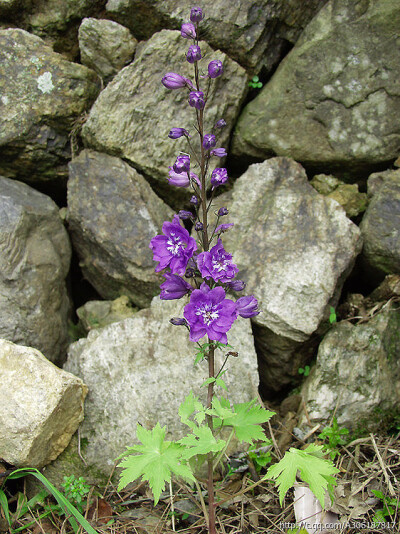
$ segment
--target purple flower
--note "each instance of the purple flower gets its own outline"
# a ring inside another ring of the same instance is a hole
[[[204,16],[201,8],[199,7],[194,7],[191,9],[190,20],[193,22],[200,22],[203,18]]]
[[[208,74],[210,78],[216,78],[223,74],[224,71],[222,62],[219,60],[214,60],[209,63],[208,68]]]
[[[234,223],[225,223],[227,224],[222,224],[218,226],[215,230],[215,234],[223,233],[227,231],[232,227],[234,226]]]
[[[227,156],[227,152],[225,148],[218,148],[211,150],[210,155],[212,156],[223,157]]]
[[[188,132],[186,129],[182,128],[172,128],[169,133],[168,136],[169,138],[174,139],[181,138],[179,137],[185,136],[190,137]]]
[[[198,205],[199,204],[199,200],[197,196],[195,195],[193,195],[190,199],[190,203],[194,205]]]
[[[190,106],[200,110],[204,108],[205,104],[204,97],[204,93],[201,91],[194,91],[190,92],[188,101]]]
[[[203,223],[199,221],[197,222],[196,222],[195,226],[195,230],[198,231],[202,231],[203,229]]]
[[[227,170],[224,168],[220,168],[216,167],[212,173],[211,178],[211,185],[215,188],[226,183],[228,181],[228,177]]]
[[[247,296],[239,298],[236,302],[236,308],[239,315],[244,318],[250,318],[255,316],[259,314],[258,307],[258,302],[255,297],[251,295],[252,296]]]
[[[173,317],[175,318],[171,318],[169,322],[174,325],[177,326],[183,326],[187,325],[187,321],[183,318]]]
[[[174,164],[173,165],[173,170],[177,173],[179,174],[185,172],[189,172],[190,168],[190,156],[184,154],[180,154],[177,158]]]
[[[228,254],[224,249],[221,239],[218,239],[217,244],[208,251],[200,253],[197,257],[197,265],[202,276],[205,280],[211,278],[215,281],[224,283],[228,282],[234,278],[238,272],[238,267],[232,262],[232,255]]]
[[[174,73],[166,73],[162,79],[162,84],[168,89],[178,89],[187,86],[193,88],[193,86],[192,82],[188,79],[178,74]]]
[[[197,249],[196,241],[190,236],[188,231],[182,227],[179,221],[179,218],[176,214],[171,222],[165,221],[162,227],[163,235],[158,235],[153,238],[149,245],[153,252],[153,260],[159,262],[155,269],[158,272],[165,268],[169,267],[172,273],[181,276],[185,274],[186,267],[193,254]]]
[[[226,284],[230,287],[229,288],[235,291],[242,291],[246,287],[246,283],[242,280],[235,280],[231,281]]]
[[[196,45],[191,45],[188,50],[186,58],[189,63],[192,64],[198,61],[202,58],[201,51],[200,47]]]
[[[211,134],[205,134],[203,140],[203,146],[206,150],[210,150],[208,149],[215,147],[216,143],[216,139],[215,135]]]
[[[181,220],[185,220],[189,219],[193,217],[193,215],[190,211],[184,210],[180,210],[178,213],[178,215]]]
[[[218,211],[217,213],[219,217],[227,215],[229,212],[229,210],[225,207],[221,207]]]
[[[224,128],[226,125],[226,121],[224,119],[220,119],[216,122],[215,127],[215,128],[220,129]]]
[[[169,167],[169,176],[168,180],[170,185],[173,185],[179,187],[187,187],[190,185],[190,181],[187,172],[177,173],[174,171],[172,167]]]
[[[184,308],[184,315],[190,327],[190,341],[196,342],[206,335],[212,340],[219,341],[222,343],[227,343],[227,339],[226,332],[229,331],[237,316],[236,305],[232,300],[226,299],[225,290],[221,287],[216,287],[212,290],[204,281],[198,290],[194,290],[191,294],[190,301]]]
[[[165,273],[163,276],[167,279],[162,283],[160,287],[161,288],[160,299],[165,300],[170,300],[179,299],[189,292],[193,290],[192,286],[187,282],[180,277],[170,273]]]
[[[183,23],[181,27],[181,36],[184,38],[191,39],[195,39],[196,37],[196,33],[195,26],[191,23]]]

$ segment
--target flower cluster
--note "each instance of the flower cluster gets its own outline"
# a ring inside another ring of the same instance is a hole
[[[161,82],[169,90],[188,90],[188,105],[196,110],[197,124],[196,129],[199,135],[200,149],[196,155],[192,146],[190,133],[181,126],[171,128],[168,137],[174,139],[184,138],[188,142],[190,154],[179,153],[174,164],[169,167],[168,180],[171,185],[185,188],[192,187],[194,193],[190,200],[194,212],[184,209],[174,216],[172,222],[164,222],[161,235],[155,236],[150,243],[154,261],[158,262],[156,272],[166,270],[161,288],[160,298],[166,300],[179,299],[189,294],[189,301],[184,308],[184,318],[172,318],[171,323],[175,325],[184,325],[189,328],[191,341],[196,342],[207,335],[210,340],[227,343],[227,334],[237,317],[250,318],[258,314],[258,303],[254,296],[246,296],[234,300],[227,297],[227,291],[243,291],[245,282],[236,278],[239,270],[233,261],[232,255],[225,250],[220,236],[232,227],[232,223],[218,224],[219,218],[228,215],[227,207],[223,207],[216,211],[217,222],[212,232],[206,216],[213,201],[206,198],[209,184],[213,196],[216,188],[227,183],[229,178],[227,168],[217,167],[209,171],[211,157],[223,158],[227,155],[226,148],[217,147],[219,133],[227,124],[221,117],[205,134],[204,117],[210,82],[224,74],[223,62],[215,58],[208,63],[206,74],[200,76],[199,64],[203,56],[199,43],[199,24],[204,17],[201,7],[195,7],[191,10],[190,21],[181,26],[181,37],[193,41],[186,54],[186,61],[194,67],[194,81],[177,73],[166,73]],[[192,223],[198,238],[198,244],[181,222]],[[209,79],[207,91],[200,90],[199,79]]]

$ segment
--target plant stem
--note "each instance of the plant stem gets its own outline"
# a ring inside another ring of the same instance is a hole
[[[213,474],[214,468],[213,453],[209,452],[207,457],[208,465],[208,478],[207,482],[209,506],[209,534],[216,534],[215,525],[215,512],[214,495]],[[209,378],[213,378],[215,373],[214,366],[214,354],[215,350],[214,345],[211,345],[208,355]],[[207,409],[211,409],[214,391],[214,382],[208,384]],[[213,419],[211,415],[207,415],[207,423],[211,431],[213,432]],[[212,343],[209,338],[209,343]]]

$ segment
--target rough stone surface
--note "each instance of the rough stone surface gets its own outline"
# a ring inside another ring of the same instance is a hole
[[[207,376],[206,363],[193,367],[196,345],[189,342],[186,328],[173,327],[169,322],[169,318],[181,315],[185,301],[161,301],[157,296],[152,302],[151,308],[139,311],[135,317],[90,332],[87,339],[82,339],[71,345],[65,369],[79,376],[87,383],[90,392],[85,405],[85,419],[81,429],[81,437],[87,437],[89,441],[84,453],[88,466],[95,466],[104,473],[111,472],[115,458],[136,441],[136,425],[138,421],[147,428],[152,428],[158,421],[162,425],[167,425],[167,435],[176,439],[186,430],[177,416],[179,405],[191,389],[205,401],[206,389],[199,386]],[[227,366],[228,372],[224,375],[229,391],[229,398],[234,402],[248,401],[256,396],[258,383],[257,362],[249,320],[238,319],[229,333],[229,342],[239,354],[239,358],[230,358]],[[218,350],[219,366],[223,361],[223,354]]]
[[[335,202],[320,195],[309,185],[306,174],[301,166],[289,158],[273,158],[262,163],[251,165],[246,173],[235,182],[232,195],[233,200],[229,207],[235,226],[224,237],[225,248],[231,252],[239,270],[238,276],[247,282],[246,293],[253,293],[259,301],[262,313],[254,318],[254,324],[258,327],[257,338],[263,349],[264,365],[260,364],[263,384],[274,391],[287,384],[297,371],[293,369],[293,352],[314,333],[329,310],[329,306],[336,304],[343,283],[361,249],[360,230],[346,216],[344,210]]]
[[[135,167],[151,177],[157,190],[170,197],[180,193],[182,189],[169,186],[167,179],[169,166],[173,164],[180,150],[187,151],[187,144],[185,139],[172,140],[167,137],[172,126],[184,127],[196,134],[191,126],[195,120],[194,110],[187,103],[188,91],[185,89],[174,91],[167,90],[161,83],[162,76],[168,72],[176,72],[189,77],[192,73],[192,66],[183,60],[186,46],[179,32],[166,30],[156,34],[138,49],[134,61],[122,70],[102,92],[91,110],[89,117],[82,130],[83,137],[86,145],[97,150],[119,156],[131,162]],[[206,129],[210,129],[217,120],[223,117],[230,126],[235,121],[247,88],[247,79],[244,69],[220,52],[214,52],[207,46],[202,44],[202,52],[207,54],[209,59],[217,58],[223,61],[225,72],[211,87],[207,111]],[[220,147],[228,141],[230,127],[222,130]]]
[[[257,98],[250,102],[241,115],[234,135],[233,150],[236,155],[246,154],[262,158],[275,154],[292,157],[307,166],[332,172],[339,168],[350,175],[383,162],[391,162],[398,156],[400,145],[400,131],[397,119],[400,112],[400,86],[398,54],[398,29],[400,22],[400,3],[396,0],[383,0],[356,2],[352,0],[333,0],[324,7],[306,28],[301,37]]]
[[[127,28],[115,22],[103,19],[85,18],[79,28],[79,39],[80,57],[83,64],[97,72],[101,77],[107,81],[111,78],[132,60],[136,47],[137,43],[136,39],[132,36]]]
[[[0,446],[1,456],[5,461],[18,467],[42,467],[56,458],[67,446],[83,417],[83,403],[88,390],[80,379],[56,367],[38,351],[32,348],[17,345],[5,340],[0,340],[0,364],[2,380],[0,391]]]
[[[400,311],[392,307],[387,308],[365,324],[353,325],[348,322],[342,322],[333,326],[321,343],[318,351],[317,362],[303,386],[301,391],[311,423],[326,422],[334,411],[340,425],[353,429],[358,425],[372,431],[379,429],[386,418],[392,418],[399,412],[400,398]],[[303,412],[300,418],[300,426],[307,425],[307,418]]]
[[[310,183],[319,193],[337,201],[345,210],[348,217],[355,217],[366,210],[368,201],[368,197],[366,193],[360,193],[357,184],[347,184],[333,176],[321,174],[313,177]]]
[[[165,279],[155,274],[152,252],[149,247],[150,240],[160,232],[164,220],[172,220],[173,211],[159,199],[142,176],[120,159],[93,151],[85,150],[70,163],[70,178],[68,182],[68,212],[67,217],[73,244],[79,256],[83,274],[104,299],[114,299],[122,295],[128,295],[140,308],[149,305],[152,297],[159,293],[159,283]]]
[[[55,53],[38,37],[19,29],[0,30],[0,109],[0,173],[8,177],[30,182],[46,181],[66,178],[67,170],[66,163],[70,155],[68,135],[76,119],[88,108],[95,98],[99,89],[99,80],[96,74],[85,67],[68,61],[60,55]]]
[[[115,322],[119,322],[129,317],[132,317],[138,310],[130,306],[128,296],[122,296],[112,301],[90,301],[76,310],[76,312],[79,318],[81,327],[87,332],[96,328],[101,328]]]
[[[60,219],[57,206],[51,199],[20,182],[0,177],[0,336],[13,342],[37,348],[51,361],[60,361],[65,355],[68,342],[67,323],[69,304],[65,281],[69,268],[71,249],[67,233]]]
[[[360,226],[364,241],[364,246],[362,256],[364,268],[369,275],[373,278],[383,278],[384,275],[392,273],[400,274],[400,169],[386,174],[382,185],[376,189],[376,193],[372,198]]]
[[[225,0],[203,0],[201,4],[205,17],[201,24],[201,37],[215,49],[219,49],[225,52],[232,58],[247,69],[258,71],[264,65],[269,71],[286,50],[288,42],[294,43],[305,26],[327,0],[292,0],[288,3],[277,0],[240,0],[227,4]],[[164,28],[173,29],[180,29],[181,23],[189,21],[190,11],[194,4],[191,0],[161,0],[108,0],[105,8],[111,17],[130,28],[138,39],[149,39],[152,34]]]

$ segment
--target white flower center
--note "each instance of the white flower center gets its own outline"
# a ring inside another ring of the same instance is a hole
[[[171,254],[175,256],[180,254],[182,247],[183,249],[182,242],[177,236],[176,236],[174,232],[170,232],[170,237],[167,242],[167,249]]]
[[[202,316],[204,324],[207,326],[219,317],[219,314],[212,305],[205,304],[204,306],[197,309],[196,314],[197,315]]]

